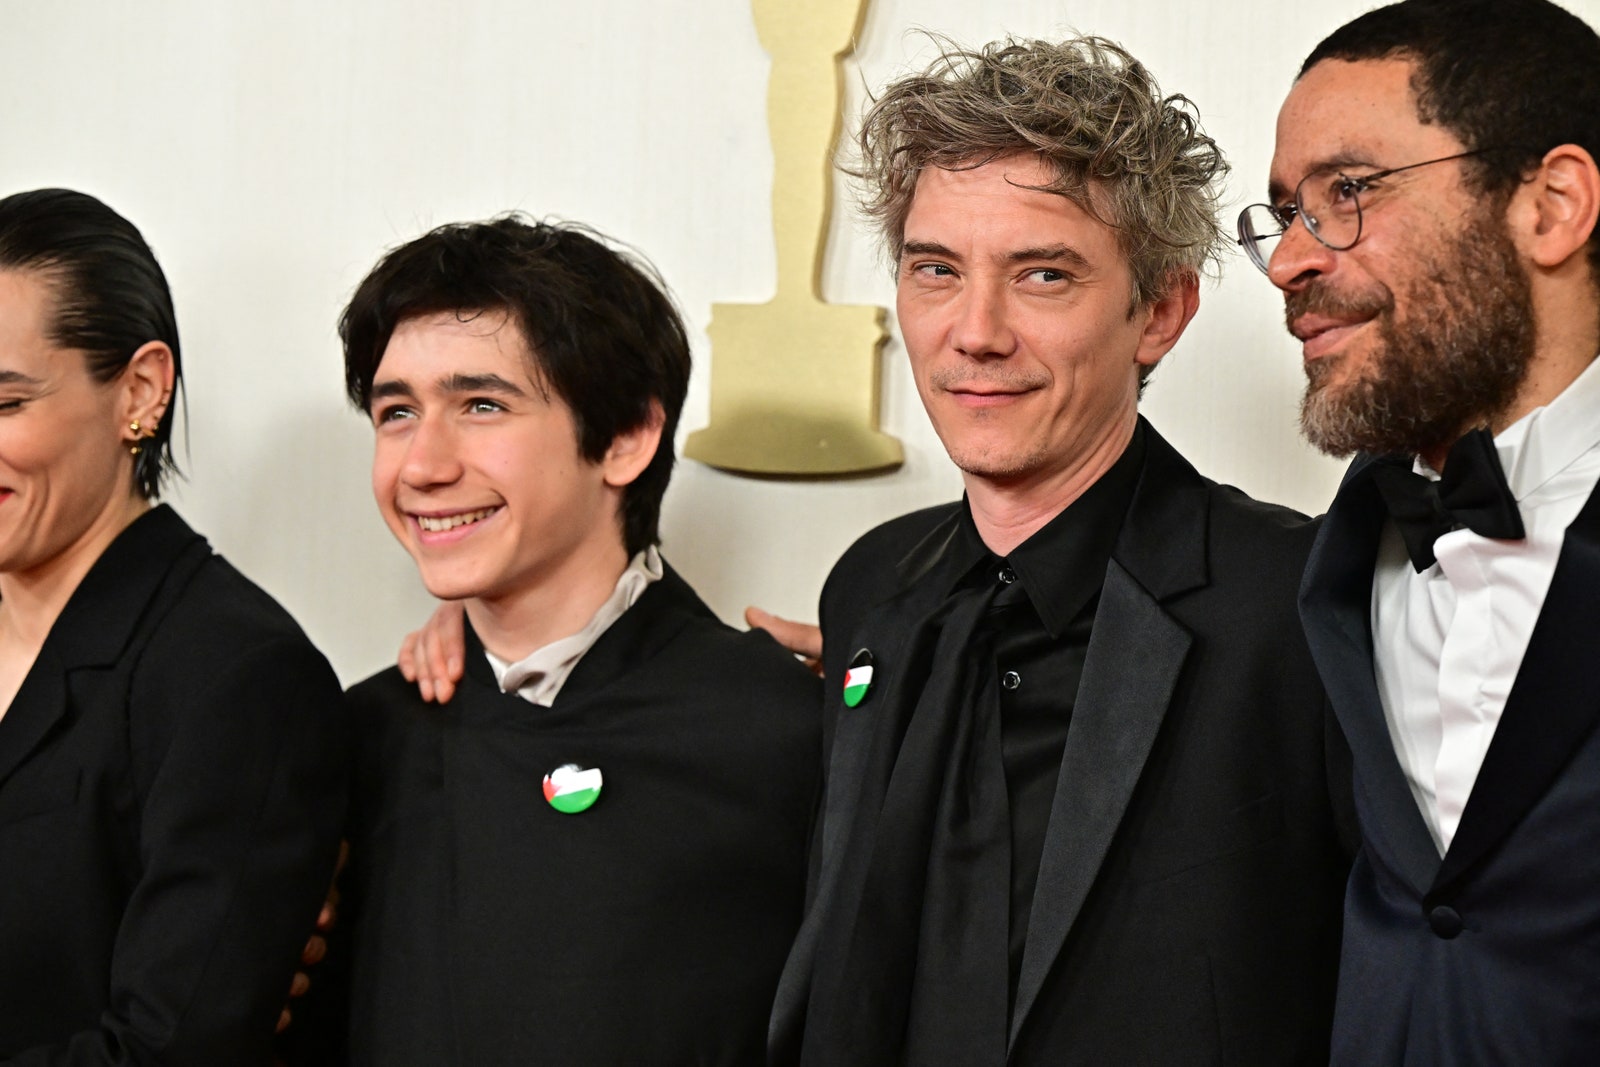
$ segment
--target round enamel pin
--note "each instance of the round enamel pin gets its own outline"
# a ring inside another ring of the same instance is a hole
[[[868,649],[862,648],[855,655],[851,661],[845,676],[843,686],[843,699],[846,706],[852,708],[857,706],[865,700],[871,688],[874,669],[874,657]]]
[[[550,806],[563,814],[576,814],[588,810],[597,800],[602,790],[603,780],[602,772],[597,768],[585,769],[576,764],[565,764],[548,773],[543,780],[543,793]]]

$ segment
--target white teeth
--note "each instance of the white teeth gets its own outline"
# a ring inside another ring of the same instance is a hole
[[[492,514],[497,508],[486,508],[475,511],[442,517],[415,516],[422,530],[429,532],[444,532],[460,526],[479,521]]]

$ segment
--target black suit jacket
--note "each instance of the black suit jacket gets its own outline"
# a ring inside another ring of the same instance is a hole
[[[1600,1063],[1600,735],[1600,513],[1600,491],[1593,495],[1566,534],[1550,591],[1449,850],[1442,860],[1411,794],[1388,731],[1372,667],[1371,594],[1379,538],[1388,515],[1369,477],[1374,464],[1410,461],[1364,457],[1353,465],[1323,525],[1305,575],[1300,604],[1308,638],[1353,754],[1361,843],[1349,889],[1333,1061],[1349,1066],[1509,1064],[1562,1067]]]
[[[167,507],[139,518],[103,553],[68,602],[0,726],[0,1065],[263,1065],[288,983],[331,876],[344,809],[345,763],[341,694],[332,670],[284,611],[219,557]]]
[[[1347,864],[1330,796],[1330,755],[1336,784],[1344,760],[1295,617],[1294,593],[1313,530],[1302,517],[1205,480],[1148,426],[1146,462],[1105,577],[1046,836],[1011,1028],[1008,1063],[1022,1065],[1320,1064],[1326,1062],[1336,963],[1340,896]],[[853,819],[872,708],[891,704],[889,697],[844,709],[837,680],[858,647],[874,651],[876,687],[917,686],[923,679],[896,674],[899,651],[949,587],[935,577],[961,504],[903,516],[869,533],[847,552],[828,579],[821,605],[827,663],[826,727],[830,753],[812,905],[781,984],[770,1042],[775,1063],[791,1063],[803,1024],[818,917],[839,891],[838,854]]]
[[[346,1008],[332,974],[312,979],[318,1019],[308,1019],[295,1062],[427,1067],[550,1064],[752,1065],[761,1063],[773,989],[802,914],[807,849],[821,774],[818,681],[763,633],[739,633],[722,624],[670,567],[586,652],[548,709],[501,691],[470,629],[464,679],[448,705],[426,704],[392,667],[350,690],[359,744],[342,930],[352,938],[342,961],[350,967]],[[605,778],[598,802],[580,815],[554,811],[541,792],[542,776],[566,762],[600,770]],[[335,1032],[348,1021],[348,1053]]]

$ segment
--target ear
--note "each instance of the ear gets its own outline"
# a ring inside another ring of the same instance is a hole
[[[1135,361],[1144,366],[1155,366],[1177,342],[1198,310],[1199,304],[1199,277],[1193,269],[1181,269],[1170,275],[1165,293],[1135,313],[1145,317]]]
[[[603,476],[606,484],[615,488],[623,488],[639,477],[655,457],[664,427],[665,415],[660,401],[652,398],[646,420],[637,427],[618,434],[613,440],[601,462]]]
[[[170,404],[175,382],[175,364],[170,347],[162,341],[150,341],[138,348],[118,376],[117,383],[121,393],[120,403],[121,421],[125,427],[137,421],[141,428],[136,436],[141,438],[153,434]]]
[[[1600,216],[1600,169],[1588,151],[1576,145],[1566,144],[1552,149],[1545,155],[1539,168],[1516,192],[1508,209],[1508,223],[1522,252],[1538,266],[1547,269],[1559,268],[1577,255],[1586,257],[1586,248]]]

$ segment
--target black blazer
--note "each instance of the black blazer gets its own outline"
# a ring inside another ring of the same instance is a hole
[[[1146,463],[1106,573],[1047,832],[1013,1014],[1007,1063],[1025,1065],[1325,1064],[1338,946],[1339,900],[1348,864],[1330,796],[1345,760],[1295,618],[1294,593],[1313,530],[1302,517],[1205,480],[1147,425]],[[852,817],[871,708],[892,705],[889,697],[845,710],[837,682],[854,650],[868,646],[876,655],[874,686],[918,685],[922,680],[896,675],[897,653],[944,592],[929,579],[961,506],[947,505],[897,519],[865,535],[836,566],[821,598],[829,683],[825,719],[831,750],[812,906],[782,980],[771,1035],[773,1063],[792,1063],[806,1005],[817,916],[830,906],[839,880],[834,860]]]
[[[193,1065],[239,1067],[267,1063],[270,1039],[295,964],[330,879],[344,810],[345,760],[341,696],[334,674],[283,609],[225,562],[170,509],[161,506],[137,520],[104,552],[69,600],[0,726],[0,1065]]]
[[[312,1004],[297,1014],[289,1062],[428,1067],[552,1064],[738,1067],[760,1064],[774,988],[802,914],[806,857],[821,776],[818,681],[763,633],[739,633],[722,624],[670,567],[586,652],[548,709],[501,691],[469,627],[465,677],[448,705],[426,704],[393,667],[350,690],[359,747],[345,903],[329,972],[313,978]],[[544,775],[567,762],[601,770],[605,781],[595,806],[577,815],[553,810],[540,789]]]
[[[1441,858],[1412,796],[1388,732],[1373,671],[1370,601],[1378,542],[1388,514],[1369,477],[1374,464],[1410,461],[1364,457],[1353,464],[1318,536],[1301,591],[1301,609],[1311,647],[1353,754],[1361,844],[1350,882],[1335,1030],[1334,1063],[1351,1066],[1508,1064],[1572,1067],[1600,1062],[1600,732],[1600,492],[1595,493],[1568,529],[1550,591],[1450,848]]]

